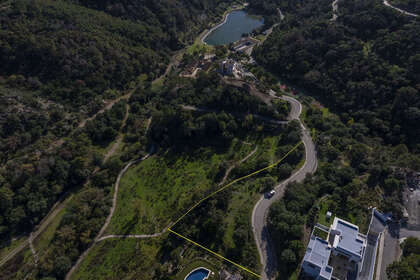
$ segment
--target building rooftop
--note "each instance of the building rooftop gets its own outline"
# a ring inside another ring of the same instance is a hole
[[[354,225],[336,217],[335,216],[331,229],[332,229],[331,233],[335,235],[333,243],[333,247],[343,250],[353,255],[357,256],[361,258],[363,257],[364,248],[366,247],[366,237],[359,233],[359,228],[355,225]]]
[[[310,240],[303,260],[309,263],[320,268],[320,276],[326,279],[331,279],[332,271],[333,271],[332,267],[327,264],[329,260],[331,252],[331,248],[328,243],[328,242],[316,236],[312,235]]]

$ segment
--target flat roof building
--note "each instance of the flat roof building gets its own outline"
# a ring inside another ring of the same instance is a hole
[[[326,240],[317,236],[312,233],[302,264],[302,269],[305,274],[317,280],[343,279],[349,279],[347,275],[356,275],[362,270],[363,259],[367,243],[367,239],[366,235],[359,233],[359,227],[339,218],[335,217],[331,226],[322,230],[328,233]]]
[[[359,233],[359,227],[336,217],[335,217],[330,229],[330,240],[332,240],[332,247],[337,251],[338,251],[345,256],[349,257],[351,261],[357,262],[361,262],[363,258],[365,247],[366,249],[366,236]]]
[[[330,280],[332,275],[333,268],[330,266],[328,264],[331,252],[331,247],[328,242],[318,237],[311,235],[311,236],[304,258],[302,266],[306,273],[318,280]]]

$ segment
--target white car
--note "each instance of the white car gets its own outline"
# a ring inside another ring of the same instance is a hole
[[[272,190],[268,193],[268,197],[270,198],[274,196],[276,192],[274,189]]]

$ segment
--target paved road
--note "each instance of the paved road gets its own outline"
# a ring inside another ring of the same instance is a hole
[[[305,178],[307,174],[311,174],[315,172],[317,167],[317,162],[315,146],[311,139],[309,131],[305,128],[299,119],[302,109],[302,105],[294,98],[288,96],[284,96],[281,98],[291,103],[291,111],[289,115],[289,120],[297,120],[300,122],[302,129],[302,141],[305,147],[305,162],[303,166],[285,181],[281,182],[275,187],[276,193],[272,198],[268,199],[262,196],[253,209],[252,218],[252,225],[254,236],[260,256],[260,261],[263,268],[261,276],[263,280],[274,279],[276,275],[276,256],[274,251],[274,247],[271,241],[267,228],[267,223],[266,216],[272,203],[282,198],[287,184],[293,182],[302,182]],[[272,93],[271,98],[276,98]]]
[[[358,276],[357,280],[365,280],[372,279],[374,273],[375,267],[375,260],[378,258],[382,259],[383,251],[380,247],[378,256],[376,255],[378,243],[378,239],[380,235],[385,229],[385,225],[372,213],[371,221],[367,235],[367,246],[365,250],[365,253],[362,266],[362,269]],[[377,272],[377,277],[379,274]]]
[[[387,227],[383,233],[384,235],[383,249],[383,257],[378,262],[380,261],[380,280],[384,280],[388,279],[386,273],[386,268],[393,262],[398,259],[400,250],[399,243],[399,226],[390,224]]]
[[[405,11],[392,5],[386,0],[384,0],[383,3],[383,4],[396,10],[403,14],[415,17],[418,17],[419,15]]]
[[[333,15],[331,19],[331,21],[336,21],[337,17],[338,17],[337,13],[338,9],[338,0],[334,0],[332,4]]]

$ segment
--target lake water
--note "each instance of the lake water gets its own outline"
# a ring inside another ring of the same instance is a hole
[[[209,275],[210,271],[206,269],[202,268],[200,268],[191,272],[186,278],[186,280],[202,280],[206,278]]]
[[[264,19],[253,16],[248,15],[245,11],[241,10],[237,10],[239,11],[234,11],[229,14],[225,23],[214,30],[204,39],[204,42],[210,45],[225,45],[240,40],[243,33],[249,33],[264,24]]]

